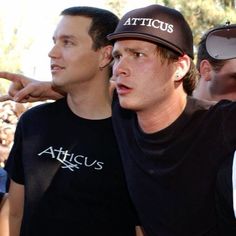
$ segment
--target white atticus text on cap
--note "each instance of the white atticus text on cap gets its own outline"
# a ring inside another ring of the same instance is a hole
[[[174,29],[174,27],[173,25],[166,22],[161,21],[157,19],[147,18],[136,18],[138,17],[132,18],[131,17],[127,19],[123,25],[137,25],[151,27],[165,31],[169,33],[173,33]]]

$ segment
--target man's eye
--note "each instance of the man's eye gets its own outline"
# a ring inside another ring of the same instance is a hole
[[[144,54],[140,52],[134,52],[134,56],[137,57],[142,57]]]
[[[114,56],[113,54],[113,59],[118,60],[120,59],[121,55],[117,54],[115,54]]]
[[[72,42],[68,40],[64,40],[64,45],[73,45],[73,43]]]

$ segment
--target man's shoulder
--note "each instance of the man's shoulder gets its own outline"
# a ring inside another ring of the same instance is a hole
[[[26,111],[22,114],[21,119],[31,119],[36,116],[39,117],[47,115],[51,115],[55,114],[55,115],[62,110],[63,110],[63,108],[66,103],[64,99],[62,99],[55,101],[51,102],[47,102],[36,105]]]
[[[192,107],[190,108],[194,108],[194,110],[208,110],[215,105],[216,105],[216,102],[212,101],[205,100],[203,99],[199,99],[194,97],[188,96],[187,99],[187,106]]]
[[[191,97],[189,97],[188,100],[189,105],[192,109],[197,110],[206,110],[212,112],[226,112],[228,111],[233,112],[234,109],[236,113],[236,102],[234,101],[235,102],[228,100],[214,101],[203,100]]]

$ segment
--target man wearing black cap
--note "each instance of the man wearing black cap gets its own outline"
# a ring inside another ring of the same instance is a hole
[[[113,57],[114,57],[113,76],[116,83],[116,93],[113,104],[113,123],[123,161],[129,191],[147,236],[197,236],[204,235],[211,236],[219,235],[214,199],[216,175],[221,162],[227,157],[234,154],[236,145],[235,124],[236,104],[224,101],[214,106],[210,103],[190,97],[194,88],[197,73],[192,60],[193,56],[193,42],[191,30],[184,18],[178,11],[159,5],[153,5],[128,12],[120,21],[114,33],[107,37],[114,42]]]
[[[214,201],[214,191],[215,177],[220,163],[228,151],[228,147],[234,151],[234,146],[230,147],[229,140],[224,140],[221,123],[223,127],[227,125],[215,117],[223,115],[218,107],[208,109],[210,104],[188,97],[187,94],[191,94],[195,81],[193,59],[193,44],[191,30],[181,14],[174,10],[160,6],[151,6],[146,8],[132,11],[126,14],[121,20],[115,32],[109,35],[108,38],[115,41],[113,52],[114,59],[113,74],[116,80],[116,86],[120,104],[115,101],[113,112],[113,121],[122,156],[128,184],[131,196],[139,214],[140,219],[148,235],[217,235],[217,224]],[[169,25],[173,31],[167,31]],[[214,133],[208,132],[214,127]],[[227,144],[223,145],[223,139]],[[217,137],[216,141],[211,138]]]

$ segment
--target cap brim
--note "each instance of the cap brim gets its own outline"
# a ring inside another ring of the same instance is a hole
[[[127,38],[134,38],[141,39],[147,41],[154,42],[152,43],[157,43],[163,45],[180,54],[181,55],[185,54],[183,52],[183,51],[178,48],[177,47],[162,39],[157,37],[156,35],[154,38],[154,36],[147,34],[131,32],[123,32],[121,33],[114,33],[110,34],[107,36],[108,40],[113,41],[119,40]]]

